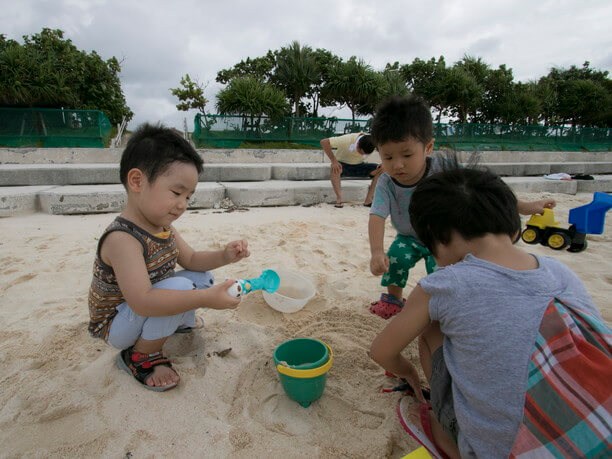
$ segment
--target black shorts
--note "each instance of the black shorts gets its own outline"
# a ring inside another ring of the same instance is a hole
[[[445,363],[443,352],[443,347],[441,346],[432,354],[432,372],[430,384],[432,411],[436,418],[442,426],[445,432],[448,434],[457,442],[458,430],[459,430],[455,413],[451,386],[452,380]]]
[[[369,177],[372,172],[376,170],[379,165],[375,163],[348,164],[343,162],[340,162],[342,169],[341,177]]]

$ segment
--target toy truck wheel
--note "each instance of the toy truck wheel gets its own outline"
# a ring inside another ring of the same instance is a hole
[[[573,253],[581,252],[587,249],[588,245],[586,240],[585,240],[581,243],[576,243],[572,242],[572,243],[568,249],[569,252],[575,252]]]
[[[554,232],[548,237],[547,244],[553,249],[557,250],[561,250],[566,247],[572,242],[568,235],[560,232]]]
[[[528,227],[523,231],[522,236],[522,240],[527,243],[530,244],[536,244],[540,241],[541,235],[539,229],[535,228]]]

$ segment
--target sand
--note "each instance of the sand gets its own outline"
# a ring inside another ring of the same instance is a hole
[[[237,238],[248,238],[252,254],[248,260],[217,270],[216,279],[256,277],[264,269],[280,265],[298,271],[314,280],[318,293],[300,313],[282,314],[271,309],[258,291],[244,297],[237,311],[200,310],[206,324],[205,330],[171,337],[165,349],[183,379],[177,389],[164,393],[148,392],[113,364],[118,351],[87,334],[88,315],[86,301],[97,237],[116,214],[77,216],[30,215],[0,219],[0,318],[2,325],[0,333],[0,457],[94,456],[121,457],[399,457],[418,447],[400,427],[395,412],[398,394],[381,394],[380,389],[394,384],[365,354],[371,341],[387,322],[370,314],[366,306],[380,295],[379,280],[370,274],[367,235],[367,209],[359,205],[336,209],[327,204],[306,208],[251,208],[248,212],[213,210],[190,211],[175,224],[189,243],[196,248],[215,248]],[[325,340],[332,348],[336,357],[322,398],[306,409],[286,398],[271,360],[274,348],[284,340],[302,336]],[[581,277],[607,321],[612,321],[612,221],[603,235],[589,237],[589,250],[576,254],[518,243],[535,253],[558,257]],[[565,224],[569,208],[590,202],[592,195],[554,195],[559,202],[556,218]],[[422,262],[411,272],[409,287],[426,273]],[[416,363],[417,350],[413,344],[405,353]],[[521,199],[537,199],[550,194],[521,194]],[[387,245],[395,234],[389,226]],[[217,353],[231,347],[231,351],[223,357]]]

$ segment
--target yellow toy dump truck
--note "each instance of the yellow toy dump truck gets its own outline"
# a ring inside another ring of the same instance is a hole
[[[586,234],[602,234],[604,229],[605,215],[612,206],[612,196],[606,193],[596,192],[592,203],[569,210],[569,221],[571,225],[568,229],[561,227],[554,217],[554,212],[550,209],[545,209],[542,215],[532,215],[526,224],[526,228],[521,235],[523,241],[529,244],[540,244],[548,246],[556,250],[561,250],[569,245],[568,252],[580,252],[587,248]]]

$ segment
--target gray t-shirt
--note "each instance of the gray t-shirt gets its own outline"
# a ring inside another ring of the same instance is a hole
[[[401,185],[386,173],[383,173],[379,178],[375,190],[372,206],[370,210],[370,214],[374,214],[386,219],[390,214],[392,224],[399,234],[410,236],[418,239],[416,234],[411,224],[409,214],[409,206],[413,192],[417,184],[410,186]],[[427,167],[424,177],[431,175],[442,170],[443,163],[444,159],[436,156],[427,156]]]
[[[462,262],[443,268],[420,280],[421,287],[430,295],[429,312],[431,319],[440,322],[441,331],[445,334],[443,353],[451,377],[455,412],[460,430],[458,441],[462,457],[473,456],[487,458],[508,457],[522,418],[526,391],[528,366],[544,311],[552,299],[557,298],[594,315],[601,317],[580,279],[567,267],[556,259],[535,255],[540,267],[526,271],[515,271],[483,260],[468,254]]]

